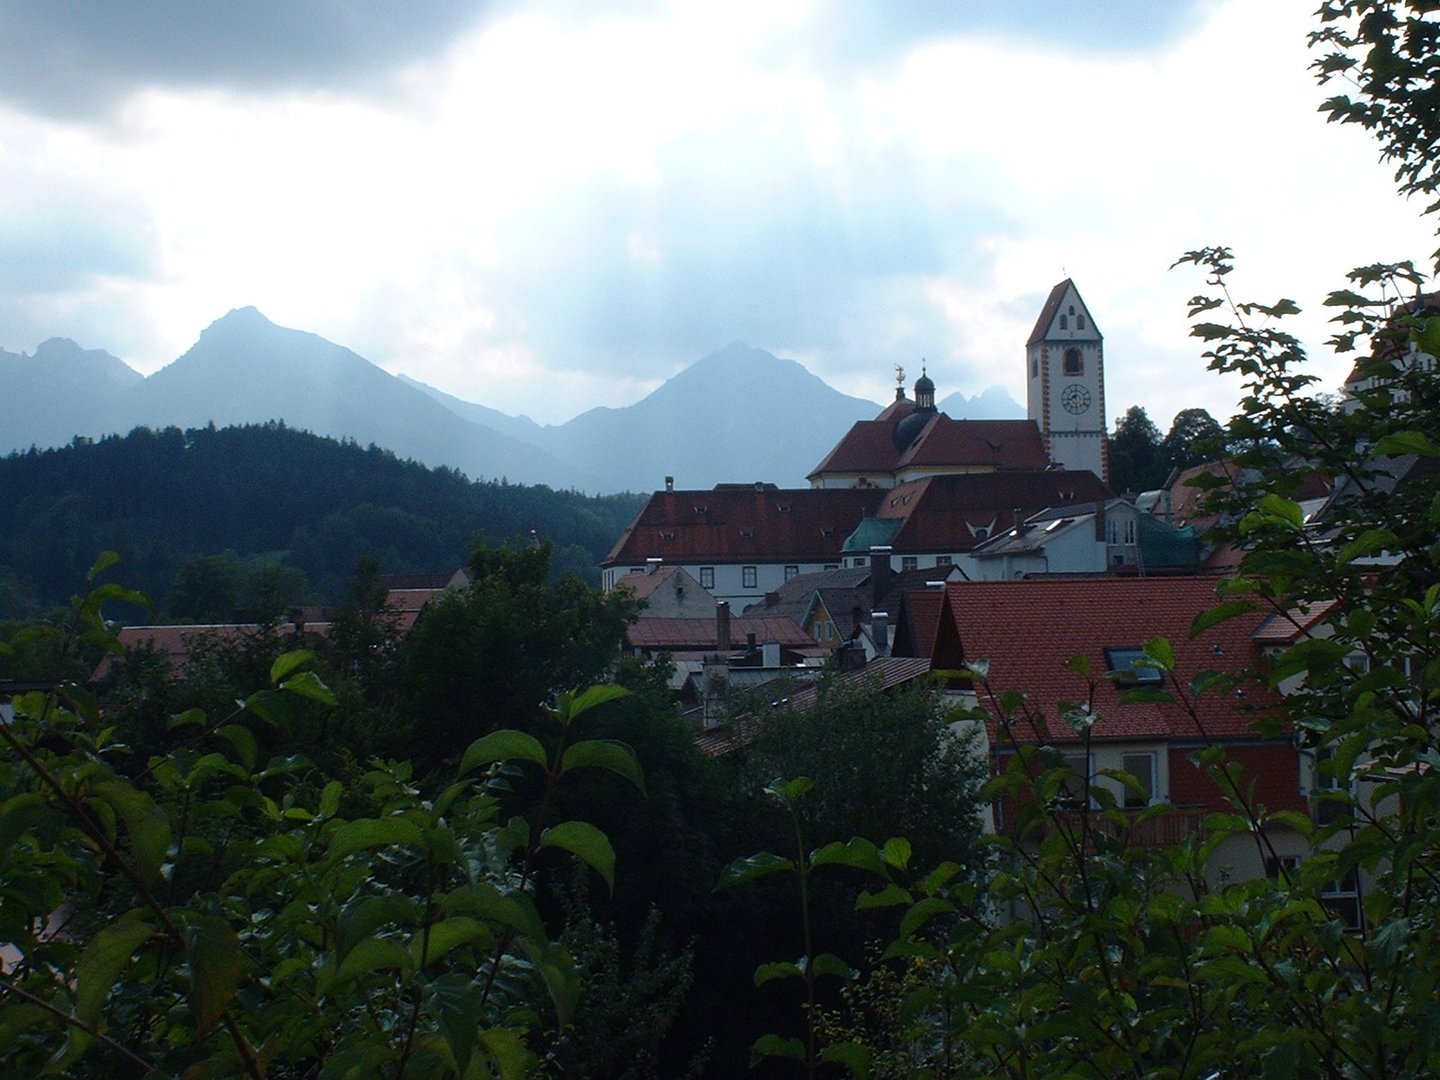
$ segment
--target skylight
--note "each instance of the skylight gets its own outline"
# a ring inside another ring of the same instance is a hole
[[[1108,671],[1117,683],[1123,685],[1158,685],[1163,683],[1164,677],[1163,671],[1146,658],[1143,648],[1137,647],[1105,647],[1105,653]]]

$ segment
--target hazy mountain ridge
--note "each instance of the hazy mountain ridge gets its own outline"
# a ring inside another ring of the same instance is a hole
[[[801,487],[807,474],[856,420],[874,418],[880,405],[838,392],[800,364],[736,342],[689,365],[635,405],[592,409],[563,424],[546,426],[454,397],[411,378],[392,376],[350,350],[311,333],[276,326],[253,307],[236,309],[212,323],[186,353],[146,379],[109,354],[52,338],[32,357],[0,352],[0,398],[11,403],[0,441],[0,451],[63,445],[80,435],[92,438],[147,427],[253,424],[278,419],[295,428],[378,446],[429,465],[454,467],[473,477],[596,492],[655,490],[671,475],[679,486],[702,488],[721,482],[761,480]],[[942,404],[956,416],[1019,415],[1018,407],[998,387],[971,400],[954,393]]]

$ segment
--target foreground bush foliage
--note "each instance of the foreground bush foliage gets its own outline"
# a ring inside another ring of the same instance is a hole
[[[9,1068],[74,1076],[169,1075],[203,1076],[432,1077],[522,1076],[533,1071],[570,1021],[581,987],[570,953],[548,935],[532,896],[537,860],[546,849],[573,854],[609,884],[615,856],[603,833],[581,820],[548,821],[561,780],[576,770],[605,769],[644,789],[636,759],[621,743],[574,738],[575,721],[626,692],[610,685],[563,697],[550,710],[547,737],[500,729],[470,745],[452,782],[428,794],[418,787],[407,764],[376,764],[342,786],[297,756],[258,761],[254,726],[284,723],[295,702],[331,700],[304,652],[277,658],[269,687],[250,695],[231,716],[213,718],[194,711],[174,717],[174,748],[134,761],[115,723],[86,692],[70,684],[16,698],[14,723],[0,729],[7,751],[1,768],[0,937],[11,944],[0,995],[0,1051]],[[499,796],[518,769],[534,774],[542,794],[530,817],[503,818]],[[92,641],[104,642],[98,604],[117,592],[103,587],[77,603],[75,630]]]

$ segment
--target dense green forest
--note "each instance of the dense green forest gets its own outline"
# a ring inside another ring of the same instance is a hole
[[[438,573],[458,569],[477,533],[499,540],[534,535],[555,545],[555,574],[570,571],[598,582],[598,563],[643,501],[632,495],[593,496],[499,482],[472,482],[454,469],[431,469],[378,448],[316,436],[273,423],[229,428],[134,430],[129,435],[76,441],[64,448],[15,453],[0,463],[0,618],[28,616],[67,600],[100,550],[120,553],[127,583],[151,596],[161,613],[194,620],[231,618],[230,612],[191,610],[171,591],[188,565],[200,559],[187,576],[229,577],[237,608],[253,608],[266,599],[283,604],[338,602],[361,557],[378,558],[385,573]]]

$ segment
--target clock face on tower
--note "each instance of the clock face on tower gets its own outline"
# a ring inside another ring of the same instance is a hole
[[[1072,383],[1062,390],[1060,400],[1064,409],[1073,414],[1081,414],[1089,409],[1091,402],[1091,395],[1085,387],[1077,383]]]

